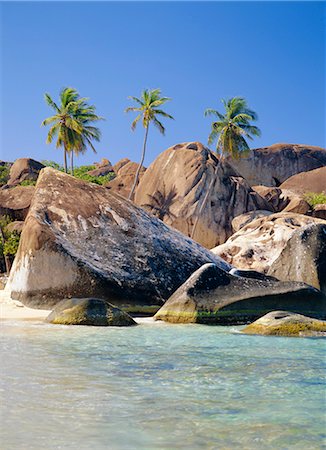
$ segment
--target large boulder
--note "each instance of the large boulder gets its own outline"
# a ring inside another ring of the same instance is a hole
[[[257,210],[255,211],[251,211],[247,213],[242,214],[236,217],[232,220],[232,228],[234,232],[236,232],[254,220],[263,217],[273,214],[271,211],[261,210]]]
[[[7,215],[13,220],[22,221],[26,218],[32,199],[35,190],[35,186],[17,186],[12,188],[0,190],[0,215]]]
[[[320,147],[294,144],[288,144],[283,143],[279,144],[275,144],[271,146],[252,150],[247,158],[242,158],[238,160],[229,161],[241,174],[248,181],[250,185],[279,186],[290,177],[298,173],[312,170],[321,167],[326,166],[326,150]]]
[[[317,169],[306,172],[302,172],[291,177],[281,184],[280,188],[290,190],[295,192],[298,194],[311,193],[319,193],[326,192],[326,167],[322,167]]]
[[[115,173],[118,174],[119,170],[128,163],[131,162],[129,158],[122,158],[115,164],[114,164],[113,168]]]
[[[128,198],[134,183],[136,173],[139,165],[134,162],[130,161],[121,166],[117,172],[117,176],[106,185],[107,188],[122,195],[123,197]],[[145,167],[141,167],[140,171],[139,180],[140,181],[146,169]]]
[[[312,223],[293,232],[276,260],[271,265],[267,273],[284,281],[290,280],[297,281],[302,281],[315,287],[326,293],[326,221],[323,223]]]
[[[221,257],[231,264],[240,269],[249,269],[256,270],[263,273],[267,273],[274,262],[280,255],[291,237],[297,230],[302,231],[305,226],[309,226],[313,224],[326,224],[324,220],[298,214],[286,213],[281,212],[254,220],[242,228],[236,233],[224,244],[212,249],[213,253]],[[301,247],[302,251],[309,251],[303,239]],[[291,258],[294,258],[300,254],[294,251]],[[298,281],[305,281],[305,279],[294,279]]]
[[[303,195],[287,189],[282,189],[274,187],[260,186],[253,186],[253,189],[261,195],[270,205],[274,212],[281,212],[281,211],[294,213],[305,214],[311,209],[309,204],[305,199]]]
[[[246,334],[272,335],[281,336],[326,336],[326,322],[302,315],[286,311],[274,311],[265,315],[243,329],[242,332]]]
[[[326,318],[326,297],[318,290],[303,283],[289,282],[280,282],[269,277],[258,277],[261,279],[239,277],[225,272],[214,264],[206,264],[198,270],[175,292],[155,315],[154,319],[175,323],[194,323],[230,325],[247,323],[257,319],[268,312],[278,309],[285,309],[319,318]]]
[[[230,265],[196,243],[152,216],[131,202],[101,186],[80,180],[50,168],[46,168],[41,171],[29,213],[26,219],[19,246],[7,286],[12,297],[34,307],[49,308],[64,298],[77,297],[93,297],[102,298],[116,305],[139,313],[156,311],[164,302],[198,267],[207,262],[215,262],[226,270],[230,270]]]
[[[266,201],[256,193],[231,165],[226,162],[220,162],[210,150],[198,142],[177,144],[163,152],[150,166],[145,173],[136,190],[135,203],[151,211],[164,221],[186,235],[191,236],[195,221],[199,217],[194,239],[205,247],[210,248],[224,242],[232,233],[232,222],[233,218],[249,211],[255,210],[270,209]],[[209,193],[204,209],[200,211],[206,194],[209,189]],[[211,187],[211,179],[215,180]]]
[[[53,324],[70,325],[112,326],[128,326],[137,325],[130,315],[102,299],[90,298],[74,298],[62,300],[48,316],[47,315],[46,321]]]
[[[15,161],[11,167],[10,172],[10,177],[8,182],[8,186],[13,186],[18,184],[25,180],[36,181],[38,177],[40,170],[45,167],[42,163],[30,158],[20,158]]]

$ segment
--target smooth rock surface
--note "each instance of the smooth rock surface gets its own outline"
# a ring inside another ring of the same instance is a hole
[[[35,190],[35,186],[16,186],[16,187],[5,189],[0,189],[0,215],[7,215],[13,220],[22,221],[26,218]]]
[[[73,298],[63,300],[59,303],[46,319],[46,321],[53,324],[70,325],[111,326],[128,326],[137,325],[130,315],[102,299],[90,298]]]
[[[257,219],[242,228],[236,233],[225,243],[212,249],[213,253],[221,257],[231,264],[240,269],[246,269],[257,270],[258,272],[267,273],[274,261],[278,258],[288,241],[296,230],[302,230],[305,226],[313,224],[326,224],[323,220],[299,214],[287,213],[281,212]]]
[[[243,329],[242,332],[246,334],[276,335],[277,336],[326,336],[326,322],[302,315],[286,311],[274,311],[265,315]]]
[[[322,167],[317,169],[304,172],[292,176],[282,183],[280,187],[282,189],[287,189],[295,192],[299,194],[310,193],[319,193],[326,192],[326,167]]]
[[[282,280],[302,281],[315,287],[326,293],[326,221],[323,223],[318,223],[307,225],[295,231],[288,240],[277,259],[271,265],[268,271],[268,274]]]
[[[326,165],[326,150],[320,147],[296,144],[279,143],[268,147],[253,149],[248,157],[230,162],[249,183],[250,185],[279,186],[290,177],[298,173],[310,171]]]
[[[153,319],[177,323],[229,324],[245,324],[260,317],[268,312],[278,309],[285,309],[319,318],[325,318],[326,312],[326,297],[318,290],[303,283],[291,282],[282,282],[266,277],[259,280],[252,278],[244,278],[227,273],[213,264],[206,264],[198,270],[175,292],[155,315]]]
[[[194,238],[198,242],[205,247],[210,248],[225,242],[228,237],[232,235],[232,219],[248,211],[270,209],[266,201],[256,193],[232,166],[226,162],[221,163],[211,151],[198,142],[188,142],[171,147],[158,156],[145,173],[135,192],[135,203],[151,211],[151,205],[155,214],[158,210],[163,209],[162,220],[188,236],[191,236],[194,225],[207,191],[210,187],[213,176],[215,181],[210,190],[207,201],[199,219]]]
[[[18,252],[13,265],[7,287],[13,298],[31,306],[42,308],[52,306],[64,298],[77,297],[95,297],[104,299],[119,307],[126,307],[130,311],[141,313],[155,312],[174,291],[197,269],[206,262],[214,262],[226,270],[230,270],[230,265],[196,243],[152,216],[122,197],[101,186],[85,182],[50,168],[45,168],[40,173],[32,203],[21,237]]]
[[[40,170],[45,167],[42,163],[30,158],[20,158],[15,161],[11,167],[10,172],[10,177],[8,182],[8,186],[13,186],[18,184],[25,180],[36,181],[38,177]]]
[[[117,176],[106,185],[107,188],[122,195],[123,197],[128,198],[132,188],[135,178],[136,173],[138,168],[138,164],[134,162],[130,161],[121,166],[117,172]],[[140,181],[146,169],[145,167],[142,167],[139,176]]]

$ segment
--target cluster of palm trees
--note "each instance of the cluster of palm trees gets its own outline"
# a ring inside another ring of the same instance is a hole
[[[43,126],[51,125],[46,139],[49,144],[56,138],[56,147],[64,149],[64,169],[67,173],[67,156],[70,156],[71,173],[73,174],[73,156],[85,152],[88,146],[96,153],[94,146],[92,141],[100,141],[100,131],[93,123],[104,119],[95,113],[95,106],[88,104],[88,99],[81,97],[75,89],[69,87],[63,89],[60,93],[60,102],[58,106],[49,94],[45,94],[45,99],[48,105],[54,109],[55,114],[42,122]],[[222,159],[228,155],[235,159],[245,155],[250,151],[246,140],[260,135],[260,129],[250,123],[257,120],[257,114],[248,108],[246,100],[241,97],[234,97],[227,101],[222,100],[225,110],[224,114],[212,109],[207,109],[204,116],[213,115],[218,119],[211,124],[211,130],[208,140],[209,145],[216,142],[216,151]],[[140,162],[135,177],[129,196],[129,200],[133,198],[134,192],[139,180],[139,175],[145,156],[149,127],[152,123],[164,136],[165,128],[159,119],[160,117],[174,119],[160,107],[172,99],[166,97],[161,97],[161,89],[146,89],[142,93],[140,98],[130,97],[137,105],[126,108],[126,112],[136,112],[137,116],[132,123],[131,127],[133,131],[140,120],[145,130],[144,139]],[[194,235],[199,217],[206,204],[209,195],[215,180],[214,176],[202,202],[192,233]]]

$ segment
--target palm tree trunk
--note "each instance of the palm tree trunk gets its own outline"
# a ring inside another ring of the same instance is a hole
[[[148,134],[149,124],[148,122],[145,133],[143,147],[142,153],[141,160],[137,169],[133,185],[128,198],[130,200],[134,199],[133,198],[134,192],[137,185],[138,184],[139,174],[144,161],[146,148]]]
[[[205,195],[202,203],[198,212],[193,228],[191,234],[191,239],[194,239],[195,232],[198,224],[199,219],[206,205],[209,195],[211,192],[213,185],[215,182],[217,173],[218,165],[216,165],[214,169],[214,171],[213,176]]]
[[[64,147],[64,170],[66,174],[67,172],[67,150],[65,145]]]
[[[70,155],[70,159],[71,173],[72,177],[74,174],[74,168],[73,155],[73,151],[71,149]]]

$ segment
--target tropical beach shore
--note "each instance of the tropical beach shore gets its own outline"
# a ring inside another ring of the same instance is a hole
[[[50,310],[33,309],[27,307],[20,302],[12,299],[10,295],[10,291],[4,290],[0,290],[0,320],[14,319],[21,320],[42,320],[49,314]]]

